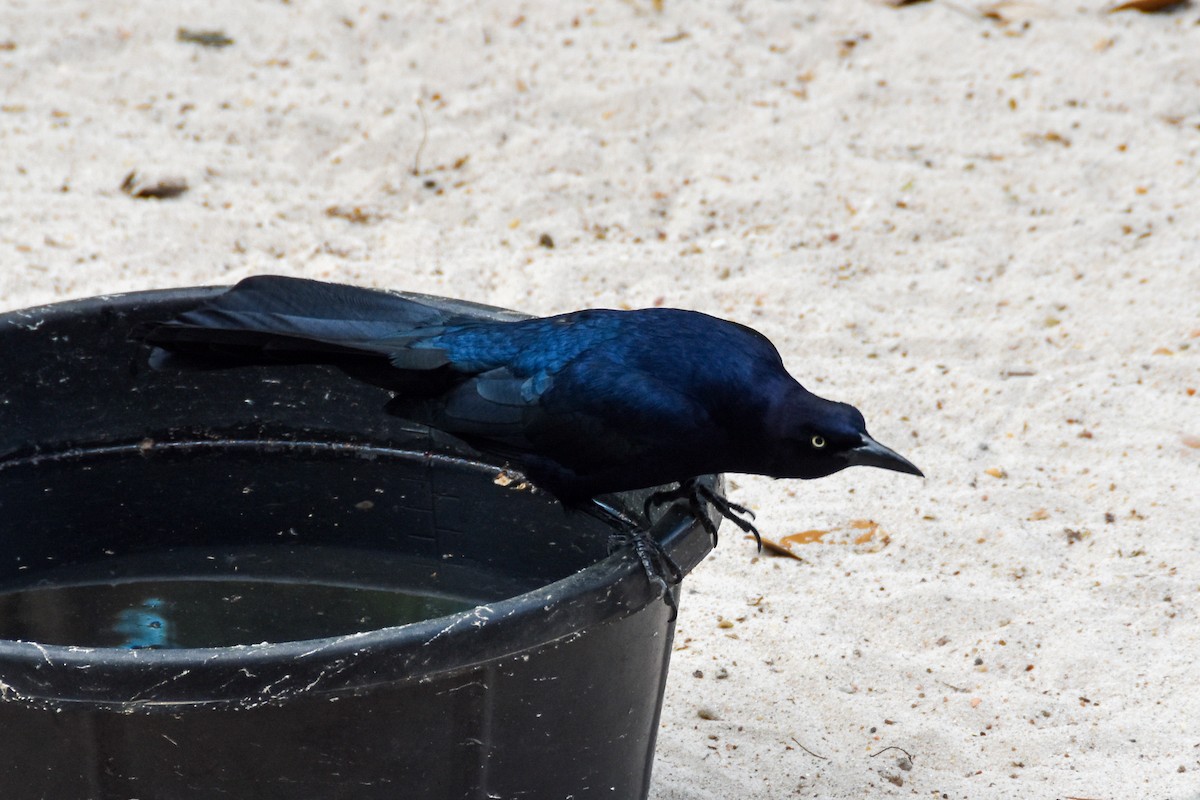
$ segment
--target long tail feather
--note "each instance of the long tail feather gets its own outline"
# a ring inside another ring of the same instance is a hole
[[[284,351],[311,351],[324,353],[369,352],[385,355],[385,349],[374,343],[417,329],[439,328],[456,315],[414,300],[375,290],[276,276],[258,276],[246,279],[227,292],[170,321],[148,325],[135,332],[135,338],[170,349],[186,349],[187,343],[221,345]]]

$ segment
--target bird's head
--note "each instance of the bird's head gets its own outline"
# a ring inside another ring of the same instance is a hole
[[[853,406],[820,398],[797,386],[799,392],[793,392],[768,415],[767,424],[770,437],[775,445],[774,462],[771,474],[776,477],[811,479],[829,475],[851,466],[871,466],[924,477],[920,469],[902,456],[874,440],[867,432],[863,415]]]

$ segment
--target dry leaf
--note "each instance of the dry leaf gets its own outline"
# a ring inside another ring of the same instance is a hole
[[[1130,0],[1108,9],[1108,14],[1122,11],[1133,10],[1139,11],[1145,13],[1152,13],[1166,11],[1185,5],[1188,0]]]
[[[1046,508],[1039,508],[1030,515],[1028,519],[1032,521],[1038,521],[1047,519],[1050,515]]]
[[[512,473],[506,470],[499,470],[493,478],[493,483],[498,486],[505,488],[510,488],[516,491],[523,491],[531,489],[531,485],[517,474]]]
[[[769,553],[776,555],[790,557],[799,560],[803,560],[802,557],[795,553],[789,548],[764,536],[760,537],[762,543],[763,549]],[[754,537],[748,535],[744,538],[751,539]]]
[[[815,544],[851,546],[858,553],[871,553],[878,552],[890,544],[890,536],[882,530],[878,523],[869,519],[856,519],[829,530],[811,529],[786,536],[777,541],[772,541],[766,537],[762,539],[764,549],[771,553],[803,560],[796,552],[800,545]]]
[[[783,543],[807,544],[820,542],[823,537],[828,535],[829,531],[816,529],[812,529],[787,536],[782,539]]]
[[[760,541],[762,541],[762,549],[773,555],[786,555],[786,557],[795,559],[798,561],[804,561],[796,553],[792,552],[792,548],[774,540],[767,536],[760,536]],[[754,536],[747,535],[745,539],[754,539]]]
[[[1182,438],[1182,443],[1187,447],[1195,449],[1200,449],[1200,436],[1184,435]]]
[[[1002,479],[1008,477],[1007,472],[1001,468],[989,468],[983,471],[993,477]]]
[[[865,531],[853,539],[853,544],[858,545],[862,545],[871,542],[874,538],[876,533],[880,528],[878,524],[872,520],[854,520],[849,524],[852,529]]]

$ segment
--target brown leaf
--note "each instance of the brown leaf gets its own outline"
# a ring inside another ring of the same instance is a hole
[[[1135,10],[1144,13],[1153,13],[1166,11],[1186,5],[1188,0],[1130,0],[1108,9],[1108,14],[1130,10]]]
[[[1200,449],[1200,436],[1184,435],[1182,438],[1182,443],[1187,447],[1195,449]]]
[[[764,550],[775,555],[790,557],[800,561],[804,559],[787,547],[765,536],[760,536],[762,544]],[[748,539],[753,537],[747,536]]]
[[[800,544],[819,543],[824,536],[828,535],[829,531],[813,529],[793,534],[783,537],[782,542],[789,544],[793,543]]]
[[[814,544],[848,546],[860,553],[873,553],[878,552],[889,545],[891,540],[889,534],[883,530],[876,521],[868,519],[856,519],[847,521],[828,530],[814,529],[803,531],[783,537],[776,542],[764,536],[762,540],[764,549],[771,553],[803,560],[797,553],[800,546]]]
[[[872,541],[880,528],[879,524],[872,520],[862,519],[859,519],[850,521],[850,528],[864,532],[853,538],[853,544],[858,545],[866,544]]]

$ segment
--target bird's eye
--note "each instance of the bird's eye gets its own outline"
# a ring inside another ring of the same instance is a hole
[[[826,441],[822,436],[817,435],[812,437],[811,442],[813,447],[819,449],[825,447]]]

